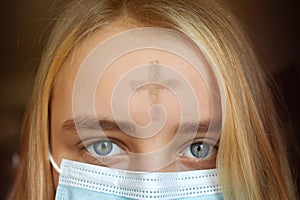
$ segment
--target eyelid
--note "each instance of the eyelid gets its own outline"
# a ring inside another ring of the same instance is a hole
[[[97,142],[108,141],[116,145],[124,151],[128,151],[128,149],[125,144],[121,141],[115,138],[109,137],[96,137],[92,138],[88,138],[81,141],[82,149],[86,149],[86,147],[88,147],[93,144]]]
[[[99,157],[109,157],[113,156],[118,155],[123,152],[125,152],[116,144],[111,142],[106,140],[107,141],[102,140],[104,141],[100,141],[93,143],[87,147],[87,151],[89,151],[89,152],[92,156]],[[112,148],[107,154],[103,155],[98,155],[98,154],[95,149],[94,145],[98,143],[102,143],[103,142],[110,142],[112,146],[110,147]]]
[[[92,146],[95,141],[92,143],[90,143],[90,146],[84,147],[80,150],[82,158],[86,163],[102,166],[109,167],[113,167],[118,168],[117,166],[124,162],[128,156],[127,155],[126,151],[125,151],[119,147],[116,143],[113,143],[113,145],[116,145],[120,150],[121,151],[112,155],[102,155],[104,156],[99,155],[95,155],[87,148],[93,148]],[[108,141],[107,139],[105,140],[100,140],[100,142],[103,141]],[[115,148],[117,147],[112,147]]]

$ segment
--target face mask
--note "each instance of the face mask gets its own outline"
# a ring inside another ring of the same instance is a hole
[[[115,169],[78,162],[67,160],[62,160],[61,168],[58,167],[50,155],[50,160],[53,166],[60,175],[55,200],[65,200],[69,199],[76,200],[81,200],[86,199],[90,200],[103,199],[107,200],[122,199],[145,199],[149,200],[168,199],[173,199],[190,200],[194,199],[201,200],[216,200],[223,199],[220,186],[218,182],[217,169],[180,172],[140,172]]]

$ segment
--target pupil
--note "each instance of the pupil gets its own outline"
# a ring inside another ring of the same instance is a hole
[[[108,141],[103,141],[105,142],[98,142],[93,145],[93,147],[96,153],[99,155],[103,156],[109,154],[112,150],[112,143]]]

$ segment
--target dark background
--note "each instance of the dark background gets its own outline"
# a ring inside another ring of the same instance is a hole
[[[2,5],[0,9],[1,35],[0,39],[1,51],[0,57],[1,61],[0,72],[0,126],[2,130],[0,133],[0,199],[4,198],[13,176],[13,154],[17,151],[23,114],[33,83],[35,70],[38,65],[42,48],[45,42],[44,39],[49,33],[45,27],[52,21],[51,17],[56,10],[57,1],[35,0],[12,0],[8,1],[2,1]],[[296,137],[295,141],[300,144],[300,74],[300,11],[299,0],[227,0],[231,6],[234,12],[243,23],[253,40],[258,50],[260,58],[266,63],[265,68],[271,71],[281,86],[281,91],[287,104],[292,123],[288,128],[289,132],[294,133]],[[284,116],[284,123],[288,123],[287,114],[285,111]],[[299,162],[296,158],[294,164],[299,166]]]

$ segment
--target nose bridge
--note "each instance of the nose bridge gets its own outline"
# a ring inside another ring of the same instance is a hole
[[[181,171],[180,162],[178,161],[181,154],[182,148],[182,144],[189,139],[185,138],[190,136],[183,135],[178,136],[176,126],[173,124],[168,124],[156,135],[150,138],[139,139],[139,138],[131,138],[130,159],[130,169],[138,171],[159,171],[163,172],[172,171]]]
[[[152,151],[149,151],[141,153],[130,153],[130,163],[129,168],[130,170],[139,171],[158,171],[162,170],[171,169],[172,167],[170,166],[177,158],[176,152],[172,149],[172,145],[168,144],[167,146],[160,146],[160,147],[156,149],[152,149]],[[151,146],[151,143],[147,144]]]
[[[161,172],[175,172],[180,171],[180,168],[175,159],[175,161],[171,159],[163,160],[156,159],[148,160],[143,159],[139,160],[136,160],[132,161],[129,167],[130,168],[129,170],[138,171],[142,171]]]
[[[176,172],[181,171],[179,166],[177,162],[177,160],[174,161],[168,165],[159,169],[153,170],[156,172]]]

